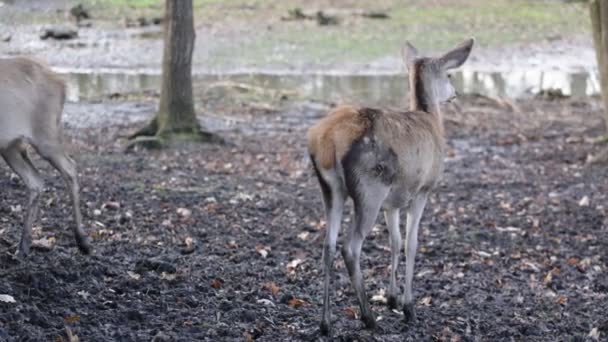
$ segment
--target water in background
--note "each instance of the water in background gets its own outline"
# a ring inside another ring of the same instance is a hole
[[[288,90],[297,92],[299,96],[309,99],[327,101],[354,100],[374,104],[402,104],[408,90],[406,76],[397,74],[370,75],[298,74],[280,74],[245,73],[226,75],[194,75],[193,80],[195,93],[215,83],[229,81],[263,88]],[[527,70],[504,73],[498,72],[485,72],[464,70],[453,73],[452,80],[459,93],[478,94],[495,97],[520,98],[530,97],[547,90],[558,91],[567,96],[581,97],[599,94],[600,89],[597,74],[584,72],[546,71]],[[120,94],[160,89],[161,77],[157,74],[151,74],[111,72],[79,72],[63,74],[68,81],[68,100],[73,102],[95,99],[116,93]]]

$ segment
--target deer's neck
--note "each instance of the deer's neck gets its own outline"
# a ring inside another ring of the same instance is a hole
[[[430,84],[430,80],[425,79],[424,66],[424,60],[416,60],[412,69],[411,67],[409,78],[410,86],[410,111],[423,111],[437,116],[437,117],[442,125],[442,120],[440,111],[440,107],[433,90]]]

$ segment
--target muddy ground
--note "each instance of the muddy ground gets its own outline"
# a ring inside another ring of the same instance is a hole
[[[305,129],[328,109],[332,104],[284,101],[274,106],[250,106],[238,101],[210,100],[200,109],[202,122],[212,125],[231,145],[186,145],[167,150],[123,153],[123,137],[144,123],[140,119],[154,109],[156,98],[104,100],[108,112],[131,104],[137,121],[123,124],[116,120],[90,127],[75,120],[98,114],[90,109],[101,104],[70,105],[66,119],[67,141],[79,164],[85,222],[95,247],[94,256],[80,256],[73,241],[69,201],[59,175],[36,158],[48,181],[34,235],[39,246],[25,262],[14,259],[27,195],[23,185],[2,162],[0,169],[0,293],[12,296],[16,303],[0,303],[0,341],[66,341],[68,330],[82,341],[243,341],[321,341],[318,331],[322,287],[321,249],[324,231],[319,191],[306,156],[304,142]],[[446,173],[423,215],[414,287],[419,322],[406,327],[400,313],[391,311],[379,300],[372,306],[379,319],[379,331],[368,332],[356,318],[359,312],[341,257],[337,261],[333,340],[344,341],[466,341],[582,341],[596,335],[603,341],[608,335],[608,229],[606,201],[608,178],[604,167],[584,167],[585,158],[601,149],[585,140],[600,134],[599,100],[530,100],[513,102],[469,96],[446,108],[448,145]],[[388,288],[389,240],[382,218],[365,243],[362,264],[369,296],[380,296]]]

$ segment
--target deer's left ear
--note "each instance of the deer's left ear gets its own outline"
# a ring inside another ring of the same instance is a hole
[[[456,68],[462,65],[467,59],[471,51],[474,44],[474,40],[475,39],[471,38],[456,47],[439,58],[443,68],[446,69],[451,69]]]
[[[413,63],[415,59],[419,57],[419,53],[417,49],[408,41],[406,41],[406,42],[402,49],[402,56],[404,64],[409,68]]]

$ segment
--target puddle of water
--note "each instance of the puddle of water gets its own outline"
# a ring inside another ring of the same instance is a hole
[[[393,74],[367,75],[349,75],[315,74],[309,75],[289,74],[242,73],[225,75],[194,75],[195,93],[216,82],[225,81],[236,82],[269,89],[277,89],[294,90],[304,98],[317,100],[338,102],[344,100],[377,105],[403,105],[408,92],[406,76]],[[463,70],[453,74],[453,82],[458,91],[465,94],[479,94],[497,97],[517,98],[530,97],[544,90],[560,90],[566,96],[581,97],[599,94],[599,81],[596,73],[578,72],[529,70],[504,73]],[[68,100],[73,102],[96,99],[115,93],[127,93],[160,89],[161,77],[157,74],[137,73],[133,74],[114,72],[80,72],[64,74],[68,84]]]

